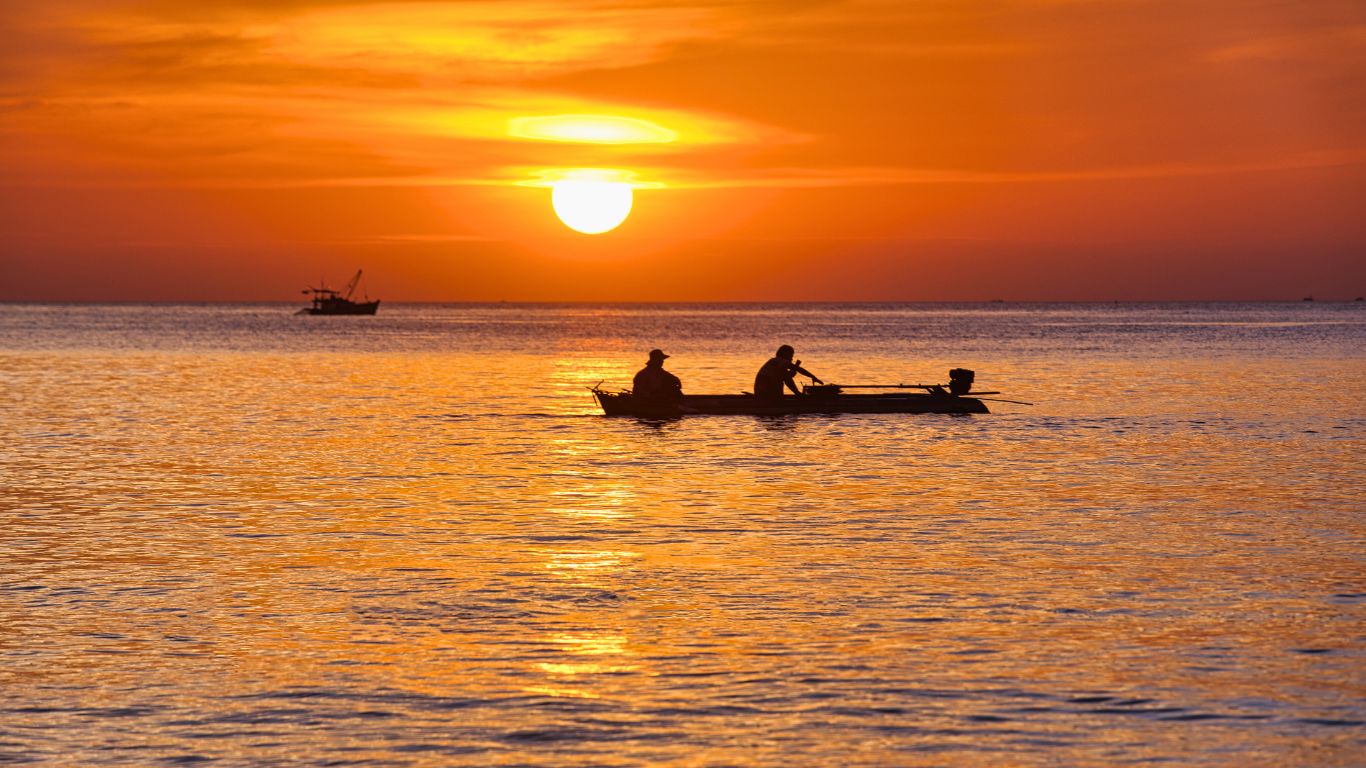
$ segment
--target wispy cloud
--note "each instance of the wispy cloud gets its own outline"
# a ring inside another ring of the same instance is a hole
[[[123,6],[78,2],[0,21],[16,44],[0,57],[0,106],[13,118],[0,130],[12,178],[43,176],[45,146],[58,156],[48,178],[111,180],[122,174],[286,184],[382,177],[518,181],[512,169],[548,164],[664,163],[716,174],[715,185],[739,177],[806,185],[823,176],[864,183],[841,168],[878,168],[877,177],[1013,179],[1020,175],[1072,177],[1147,164],[1156,172],[1199,164],[1202,152],[1221,154],[1213,166],[1276,164],[1283,157],[1342,146],[1331,119],[1319,131],[1256,130],[1271,98],[1320,72],[1324,100],[1313,107],[1361,115],[1366,86],[1323,50],[1330,45],[1339,59],[1362,50],[1366,13],[1348,3],[1314,3],[1298,11],[1279,4],[1138,2],[1005,2],[969,9],[946,0],[785,3],[487,2],[224,1]],[[516,118],[590,112],[651,121],[679,138],[651,147],[577,149],[530,147],[508,128]],[[1296,57],[1299,70],[1249,83],[1208,65]],[[1237,28],[1182,23],[1219,21],[1237,14]],[[794,179],[790,167],[816,169]]]
[[[460,174],[480,184],[510,162],[548,153],[530,148],[508,127],[518,118],[574,113],[611,115],[658,123],[678,138],[653,154],[721,143],[768,144],[799,139],[773,126],[722,114],[648,102],[583,98],[561,90],[530,87],[523,82],[612,61],[631,66],[654,60],[679,43],[727,35],[729,26],[716,8],[688,5],[653,7],[596,3],[449,2],[445,3],[223,3],[153,6],[160,14],[99,13],[64,19],[50,15],[28,25],[47,38],[45,45],[12,54],[33,66],[5,68],[0,106],[16,116],[0,133],[13,146],[63,145],[54,167],[36,161],[40,153],[12,159],[12,179],[107,182],[125,172],[159,178],[218,178],[225,183],[288,183],[365,175]],[[51,58],[39,54],[59,46],[78,55]]]

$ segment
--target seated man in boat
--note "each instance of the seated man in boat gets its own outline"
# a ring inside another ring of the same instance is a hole
[[[657,349],[650,351],[647,365],[634,376],[632,394],[638,399],[662,402],[675,402],[682,399],[681,380],[663,368],[663,361],[670,356]]]
[[[766,362],[756,374],[754,385],[754,393],[757,397],[769,399],[782,397],[784,385],[796,395],[803,394],[794,381],[794,376],[799,373],[811,379],[818,384],[823,383],[820,379],[800,366],[800,361],[793,361],[795,352],[792,346],[783,345],[778,348],[775,356]]]

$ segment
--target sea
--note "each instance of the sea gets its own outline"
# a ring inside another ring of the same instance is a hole
[[[383,303],[376,317],[298,317],[288,304],[0,304],[0,764],[298,766],[1358,766],[1366,762],[1366,304],[1314,302],[1240,304],[417,304]],[[944,383],[955,366],[975,370],[977,388],[1001,392],[986,415],[697,416],[658,421],[603,417],[588,388],[624,388],[656,347],[689,393],[741,393],[781,343],[827,383]]]

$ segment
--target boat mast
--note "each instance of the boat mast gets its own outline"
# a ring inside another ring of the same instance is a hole
[[[362,275],[362,270],[358,270],[356,274],[348,284],[345,290],[345,299],[350,300],[354,291],[358,285]]]

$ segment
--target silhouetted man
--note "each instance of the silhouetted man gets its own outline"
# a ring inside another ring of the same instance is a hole
[[[659,402],[676,402],[682,398],[681,380],[663,368],[663,361],[670,356],[657,349],[650,351],[647,365],[634,376],[632,392],[635,398]]]
[[[799,361],[793,361],[794,349],[788,345],[783,345],[778,348],[775,356],[766,362],[757,373],[754,384],[754,393],[757,397],[769,399],[782,397],[784,385],[797,395],[803,394],[794,381],[794,375],[799,373],[810,378],[817,384],[823,383],[819,378],[802,368]]]

